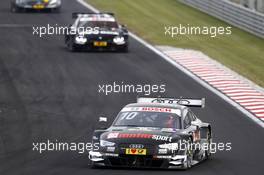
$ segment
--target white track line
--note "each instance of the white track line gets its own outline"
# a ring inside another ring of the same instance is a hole
[[[252,90],[252,88],[248,86],[243,86],[245,87],[218,87],[219,90],[226,91],[232,91],[237,90],[241,91]]]
[[[235,97],[240,96],[238,97],[247,96],[263,96],[261,93],[257,92],[236,92],[234,93],[228,93],[228,95],[232,97]]]
[[[255,93],[258,91],[251,89],[246,89],[248,90],[242,89],[235,89],[233,90],[223,90],[224,93]]]
[[[197,65],[189,64],[184,64],[178,63],[184,66],[188,66],[189,69],[196,68],[200,68],[206,66],[212,66],[212,64],[205,64],[201,65],[195,64]],[[176,60],[176,62],[177,62],[177,61]]]
[[[262,114],[255,114],[259,117],[263,117],[262,120],[264,120],[264,113]]]
[[[136,35],[130,32],[129,31],[130,36],[136,40],[143,45],[151,50],[165,60],[180,70],[200,84],[223,99],[235,108],[239,110],[244,114],[251,119],[256,123],[262,127],[264,128],[264,122],[263,122],[257,118],[251,113],[228,97],[223,94],[213,87],[208,84],[204,81],[200,79],[200,78],[196,76],[181,65],[176,62],[171,58],[164,53],[159,50],[139,37]],[[87,8],[93,11],[94,12],[99,12],[99,10],[98,10],[83,0],[75,0]]]
[[[222,85],[218,85],[215,87],[220,88],[243,88],[250,87],[248,85],[238,84],[240,85],[234,84],[226,84]]]
[[[241,82],[239,81],[227,82],[221,81],[223,82],[219,81],[221,82],[207,82],[210,84],[215,86],[222,85],[226,85],[230,83],[230,84],[235,85],[233,84],[240,85],[241,85]]]
[[[210,82],[211,80],[211,82],[215,80],[216,81],[224,81],[222,80],[227,81],[234,80],[234,78],[230,76],[225,76],[227,77],[223,76],[218,76],[220,77],[214,76],[216,77],[203,77],[205,78],[201,77],[208,82]]]
[[[245,99],[243,100],[248,99],[255,99],[253,98],[258,99],[264,99],[264,96],[242,96],[238,97],[232,97],[232,99],[239,100]]]
[[[259,105],[257,106],[247,106],[249,107],[246,106],[245,108],[253,110],[256,109],[264,109],[264,105]]]
[[[252,111],[250,112],[257,113],[261,113],[259,112],[264,113],[264,109],[253,109],[249,111]]]
[[[260,105],[264,105],[264,102],[244,102],[239,104],[242,104],[240,105],[247,106],[253,106]]]
[[[264,99],[244,99],[242,100],[237,100],[235,101],[239,103],[248,102],[264,102]]]
[[[230,84],[236,83],[240,83],[241,85],[241,81],[239,80],[219,80],[215,79],[217,80],[211,80],[207,81],[211,84],[212,83],[223,83],[227,84],[232,83]]]
[[[220,71],[211,72],[213,71],[209,72],[209,71],[204,73],[200,73],[198,72],[200,76],[212,76],[210,77],[215,76],[225,76],[230,75],[223,71],[218,70]],[[187,68],[189,70],[190,70],[188,66]]]

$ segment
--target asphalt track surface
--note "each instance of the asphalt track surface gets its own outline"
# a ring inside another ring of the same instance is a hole
[[[9,0],[0,0],[0,7],[0,116],[0,175],[26,175],[89,174],[153,174],[164,174],[229,175],[263,174],[264,170],[263,162],[264,130],[240,112],[212,93],[133,39],[130,40],[130,53],[70,53],[65,49],[62,36],[52,36],[41,38],[32,35],[32,25],[60,24],[64,25],[72,22],[71,13],[75,11],[88,11],[75,1],[65,1],[62,13],[58,14],[39,13],[15,14],[9,13]],[[217,152],[210,160],[198,165],[187,171],[142,170],[120,169],[88,169],[87,155],[74,152],[47,152],[40,154],[32,150],[32,142],[51,140],[59,140],[65,142],[88,142],[99,115],[105,114],[112,120],[123,105],[135,101],[137,94],[118,94],[106,96],[98,93],[98,84],[112,83],[114,81],[122,81],[132,84],[166,84],[166,96],[205,97],[207,101],[206,109],[194,109],[201,119],[211,123],[214,133],[214,141],[232,143],[232,151]]]

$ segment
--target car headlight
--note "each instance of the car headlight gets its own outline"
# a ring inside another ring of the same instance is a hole
[[[122,36],[116,36],[113,40],[114,43],[118,45],[122,45],[125,44],[125,38]]]
[[[115,144],[115,143],[103,140],[100,140],[100,146],[103,147],[110,146],[114,146]]]
[[[77,36],[75,38],[75,42],[78,44],[85,44],[87,42],[87,38],[82,35]]]
[[[165,143],[167,144],[163,144],[159,145],[159,148],[164,149],[174,150],[178,150],[178,143]]]

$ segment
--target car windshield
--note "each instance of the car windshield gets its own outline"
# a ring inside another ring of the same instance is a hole
[[[89,27],[93,28],[98,27],[102,29],[107,29],[118,28],[118,26],[117,22],[109,21],[80,21],[78,25],[78,27]]]
[[[128,112],[120,112],[117,117],[113,124],[113,126],[122,126],[141,127],[150,127],[167,128],[180,129],[181,127],[181,123],[180,116],[174,113],[158,112],[144,112],[134,111],[130,111]]]

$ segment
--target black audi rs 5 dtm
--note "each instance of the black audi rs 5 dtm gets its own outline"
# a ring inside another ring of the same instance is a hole
[[[125,26],[118,23],[115,18],[113,13],[73,13],[73,18],[75,19],[74,23],[70,26],[70,30],[66,33],[65,38],[65,43],[67,47],[70,51],[86,50],[107,51],[115,51],[128,52],[128,32]]]
[[[120,112],[109,128],[101,128],[94,131],[93,138],[93,144],[98,143],[99,147],[89,152],[90,163],[92,167],[98,167],[102,166],[111,167],[126,167],[149,168],[174,168],[187,169],[198,163],[203,161],[209,158],[211,154],[210,149],[210,145],[212,141],[212,130],[210,124],[202,122],[191,110],[189,107],[200,107],[204,106],[204,99],[185,99],[163,98],[150,98],[140,97],[136,103],[126,105]],[[106,117],[100,117],[100,121],[107,121]]]

